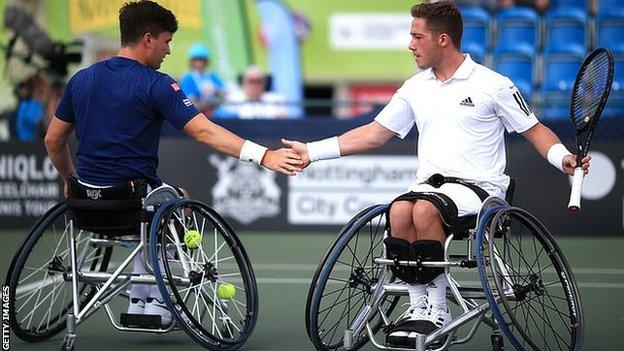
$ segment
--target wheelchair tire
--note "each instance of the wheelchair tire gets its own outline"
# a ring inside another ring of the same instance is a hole
[[[487,230],[480,230],[477,238],[480,249],[477,253],[480,275],[486,296],[492,308],[492,312],[503,332],[517,350],[581,350],[584,331],[583,314],[579,292],[572,271],[563,254],[549,231],[536,217],[521,208],[507,207],[493,214]],[[505,225],[511,229],[498,238],[494,234]]]
[[[391,271],[385,267],[376,264],[373,259],[382,255],[386,213],[388,205],[370,206],[356,215],[341,231],[317,267],[308,295],[306,307],[306,326],[309,338],[317,350],[337,350],[343,348],[343,333],[351,324],[364,305],[369,301],[375,284],[388,282],[393,279]],[[381,303],[388,316],[394,309],[400,297],[396,296],[384,299]],[[350,350],[356,350],[368,343],[368,336],[365,329]],[[375,333],[381,328],[382,322],[380,318],[371,324]],[[371,320],[377,315],[373,314]]]
[[[171,201],[160,208],[152,220],[149,243],[150,258],[158,286],[165,303],[174,316],[178,324],[198,344],[209,350],[235,350],[242,346],[251,334],[257,321],[258,309],[258,293],[254,273],[247,255],[239,239],[223,218],[207,205],[193,200],[180,199]],[[197,231],[200,236],[199,241],[185,243],[184,236],[191,231]],[[188,283],[178,282],[182,276]]]
[[[66,315],[73,307],[73,298],[71,280],[65,273],[71,272],[69,245],[69,216],[67,204],[61,202],[49,210],[37,221],[14,257],[7,275],[6,281],[9,288],[9,324],[17,337],[28,342],[37,342],[45,340],[57,334],[66,328]],[[85,253],[84,265],[89,265],[91,271],[105,271],[110,261],[112,248],[91,248],[88,243],[91,233],[79,232],[76,246],[77,254]],[[79,293],[82,307],[96,293],[95,286],[79,283]]]

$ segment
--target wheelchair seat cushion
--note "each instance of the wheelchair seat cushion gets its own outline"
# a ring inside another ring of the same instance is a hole
[[[147,182],[143,180],[132,180],[120,185],[104,188],[88,186],[80,183],[75,177],[69,177],[69,196],[66,201],[75,225],[78,229],[111,236],[138,234],[139,232],[142,210],[142,200],[147,194]]]

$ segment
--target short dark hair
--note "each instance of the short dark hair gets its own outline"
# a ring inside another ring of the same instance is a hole
[[[461,49],[461,39],[463,31],[463,22],[460,11],[458,9],[452,2],[446,1],[431,3],[426,3],[415,5],[411,8],[411,15],[415,18],[422,18],[426,20],[427,29],[433,33],[440,34],[445,33],[449,35],[454,45],[457,49]]]
[[[131,44],[137,43],[144,34],[148,32],[157,37],[161,32],[168,32],[175,33],[178,27],[178,24],[175,15],[169,10],[152,1],[142,0],[138,1],[129,2],[123,5],[119,12],[119,18],[121,38],[121,45],[124,46]]]

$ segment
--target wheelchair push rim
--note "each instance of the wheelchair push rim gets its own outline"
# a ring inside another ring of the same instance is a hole
[[[216,212],[201,202],[190,200],[177,200],[161,208],[152,221],[150,237],[150,255],[158,286],[164,301],[178,323],[194,341],[208,349],[217,350],[233,350],[239,348],[251,334],[255,326],[258,310],[258,296],[254,273],[244,248],[230,227]],[[193,242],[184,240],[184,236],[191,232],[197,232],[199,239]]]
[[[10,296],[9,311],[9,323],[16,336],[28,342],[36,342],[45,340],[57,334],[66,328],[66,315],[73,307],[73,294],[71,282],[71,258],[69,245],[70,233],[70,215],[66,203],[60,203],[51,209],[35,224],[12,262],[7,278]],[[90,240],[94,234],[89,232],[74,229],[75,233],[78,261],[83,263],[79,268],[102,272],[106,270],[110,261],[112,248],[95,248],[90,245]],[[80,282],[77,295],[81,298],[80,307],[89,301],[96,291],[94,286]]]
[[[391,281],[393,277],[387,267],[375,264],[374,259],[382,255],[387,205],[379,205],[367,208],[354,217],[342,230],[317,267],[308,296],[306,308],[306,325],[310,339],[318,350],[337,350],[344,346],[344,330],[349,328],[358,314],[370,301],[375,289],[381,284]],[[399,301],[399,296],[383,297],[379,304],[388,316]],[[350,349],[357,350],[368,342],[368,336],[364,328]],[[373,332],[377,332],[382,327],[382,321],[380,317],[376,322],[371,323]],[[374,311],[368,320],[377,318],[377,311]]]
[[[503,331],[517,350],[581,350],[583,335],[583,324],[582,311],[579,293],[571,270],[564,256],[548,230],[532,215],[524,210],[512,207],[500,211],[494,215],[488,229],[486,242],[480,241],[480,245],[485,245],[483,260],[485,271],[490,279],[484,288],[492,306],[492,311]],[[495,238],[495,233],[501,230],[503,225],[508,226],[514,233],[510,235],[503,235],[501,239]]]

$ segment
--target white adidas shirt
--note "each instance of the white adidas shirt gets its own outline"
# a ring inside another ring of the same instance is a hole
[[[416,175],[417,179],[410,188],[425,181],[431,175],[437,173],[451,177],[458,177],[474,182],[493,195],[503,197],[509,183],[509,177],[504,174],[506,163],[504,128],[511,132],[522,133],[538,123],[537,118],[531,111],[510,79],[475,62],[466,54],[465,59],[453,76],[444,82],[437,79],[431,68],[423,71],[408,79],[396,92],[389,103],[374,119],[386,128],[396,133],[400,138],[404,138],[415,124],[419,133],[418,144],[419,167]]]

